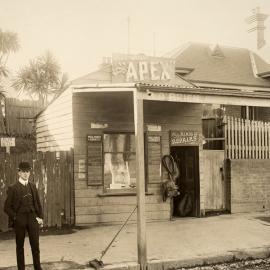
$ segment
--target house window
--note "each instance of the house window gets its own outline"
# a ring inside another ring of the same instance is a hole
[[[135,138],[134,134],[130,133],[118,133],[116,134],[103,134],[103,149],[104,165],[103,169],[104,177],[104,185],[105,189],[131,189],[136,187],[136,159],[135,142]]]
[[[213,104],[204,104],[203,107],[202,128],[204,139],[203,149],[208,150],[224,150],[224,128],[223,117],[225,113],[225,110],[223,106],[218,104],[219,105]]]
[[[258,120],[258,109],[257,107],[249,106],[242,106],[241,109],[241,118],[249,120]]]

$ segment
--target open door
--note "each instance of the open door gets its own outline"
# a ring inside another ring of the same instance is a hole
[[[174,198],[173,203],[173,217],[183,217],[190,216],[197,217],[200,215],[200,211],[199,207],[200,203],[199,176],[199,151],[198,146],[175,146],[171,148],[171,154],[177,164],[179,171],[179,176],[176,180],[176,184],[179,186],[180,195]]]

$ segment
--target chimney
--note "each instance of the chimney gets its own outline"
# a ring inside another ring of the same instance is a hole
[[[268,15],[260,12],[260,8],[258,7],[257,7],[251,11],[254,13],[245,20],[248,25],[250,25],[249,29],[246,31],[249,33],[255,32],[257,37],[257,48],[258,50],[262,48],[266,43],[264,37],[264,31],[266,27],[264,25],[264,21],[267,19]]]

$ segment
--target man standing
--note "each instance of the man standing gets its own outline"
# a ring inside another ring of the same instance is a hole
[[[19,165],[18,172],[19,178],[16,183],[9,187],[7,194],[7,198],[4,206],[4,210],[9,217],[9,226],[14,228],[15,233],[16,237],[16,248],[17,262],[18,270],[25,270],[24,244],[26,230],[28,232],[29,240],[32,252],[34,270],[42,270],[40,263],[39,236],[39,225],[43,225],[43,218],[42,209],[38,193],[35,185],[27,180],[29,179],[31,168],[30,164],[27,162],[21,162]]]

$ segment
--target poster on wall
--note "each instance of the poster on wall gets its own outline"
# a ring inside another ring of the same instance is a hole
[[[172,146],[176,146],[195,145],[199,145],[199,132],[195,131],[171,131],[170,134],[170,145]]]

